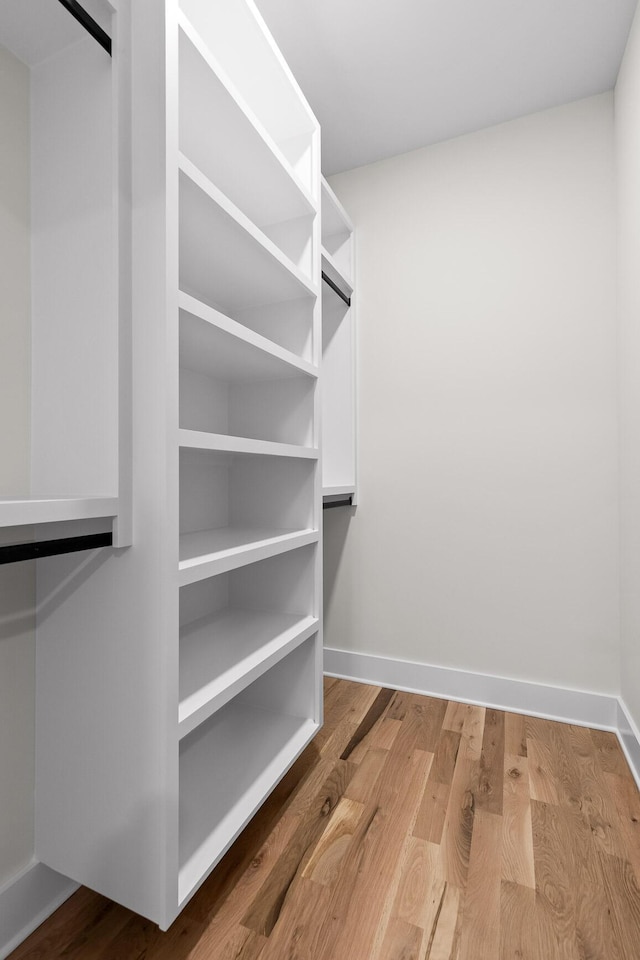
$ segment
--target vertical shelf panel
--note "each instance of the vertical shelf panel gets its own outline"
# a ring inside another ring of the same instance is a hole
[[[356,316],[353,278],[354,265],[354,237],[353,226],[346,212],[324,178],[322,184],[322,269],[332,283],[323,282],[322,296],[322,399],[323,497],[351,496],[354,506],[357,501],[357,406],[356,383]]]

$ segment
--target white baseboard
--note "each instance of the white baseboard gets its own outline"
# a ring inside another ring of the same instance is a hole
[[[79,887],[76,883],[36,861],[34,861],[0,889],[0,960],[4,960],[21,943]]]
[[[618,732],[619,701],[615,696],[568,689],[447,668],[372,655],[325,648],[324,655],[324,671],[328,675],[456,701],[465,702],[507,711]]]
[[[626,757],[639,789],[640,789],[640,732],[623,700],[619,697],[618,704],[617,734]]]

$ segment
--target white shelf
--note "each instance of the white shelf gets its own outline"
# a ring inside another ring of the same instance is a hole
[[[332,237],[348,238],[354,232],[354,226],[345,209],[324,177],[322,177],[321,190],[322,220],[322,241],[324,246],[328,246]]]
[[[45,498],[29,497],[20,499],[0,498],[0,527],[4,527],[99,518],[112,518],[118,515],[118,498],[108,497],[51,497]]]
[[[178,16],[179,29],[180,149],[259,226],[310,215],[316,212],[316,206],[311,196],[276,143],[247,104],[238,90],[186,16],[181,11]],[[203,122],[206,116],[216,116],[215,125]],[[220,149],[220,130],[224,130],[225,149]]]
[[[318,129],[317,122],[267,28],[254,3],[235,0],[216,0],[210,3],[199,0],[180,0],[180,5],[249,107],[280,147],[294,167],[300,171],[305,183],[310,183],[313,197],[319,195],[319,179],[314,161],[318,149],[315,134]]]
[[[319,726],[314,720],[277,714],[241,703],[231,702],[213,718],[214,726],[201,734],[197,730],[192,743],[184,739],[180,762],[180,845],[179,901],[180,907],[207,876],[261,804],[318,730]]]
[[[225,527],[217,529],[180,535],[179,564],[179,585],[185,585],[260,560],[315,542],[319,539],[318,531],[310,528],[302,530],[291,530],[256,528]]]
[[[318,459],[319,451],[315,448],[311,448],[295,445],[226,435],[185,429],[179,429],[179,445],[184,448],[253,455],[276,456],[300,459]]]
[[[354,495],[356,491],[355,484],[351,483],[351,484],[331,486],[323,486],[322,492],[323,498],[326,497],[345,496]]]
[[[179,163],[180,179],[180,285],[182,290],[225,312],[231,313],[263,304],[319,295],[316,285],[190,161],[180,153]]]
[[[353,282],[340,268],[331,254],[323,247],[321,256],[322,270],[347,297],[351,297],[354,289]]]
[[[179,307],[181,312],[180,335],[180,351],[181,365],[206,375],[235,380],[243,380],[297,377],[301,374],[314,378],[318,378],[318,368],[300,357],[191,296],[181,291],[179,295]]]
[[[180,683],[179,734],[181,738],[189,733],[242,690],[313,634],[320,622],[315,617],[260,611],[229,609],[210,615],[183,627],[180,634]]]

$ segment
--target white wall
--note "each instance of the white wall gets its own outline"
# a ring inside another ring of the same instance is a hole
[[[618,223],[620,355],[621,577],[622,689],[622,696],[636,723],[640,726],[640,11],[635,18],[615,92],[616,150],[618,169]]]
[[[340,509],[325,515],[326,646],[607,693],[619,690],[619,662],[615,277],[615,208],[612,94],[604,94],[339,175],[330,181],[356,224],[359,304],[360,505],[353,518]]]
[[[29,73],[27,68],[0,46],[0,289],[3,293],[0,322],[0,496],[15,496],[30,490],[30,189]],[[30,564],[0,566],[0,886],[23,867],[33,856],[34,719],[35,713],[34,572]]]

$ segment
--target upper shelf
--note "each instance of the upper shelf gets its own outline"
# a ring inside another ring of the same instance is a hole
[[[322,244],[326,247],[331,247],[330,238],[337,236],[347,236],[353,234],[354,226],[346,211],[324,177],[322,177],[321,198],[322,222]]]
[[[310,141],[318,132],[318,123],[254,3],[239,3],[235,0],[218,0],[208,3],[197,0],[180,0],[180,7],[199,33],[206,45],[245,101],[294,166],[298,166],[299,152],[309,153]]]
[[[180,320],[180,365],[209,376],[217,376],[227,380],[245,381],[289,378],[304,375],[314,378],[319,377],[317,367],[218,311],[180,291],[179,296]]]
[[[65,521],[115,517],[118,513],[118,498],[104,497],[28,497],[19,499],[0,498],[0,527],[6,527]]]
[[[180,150],[256,224],[260,227],[316,213],[316,205],[309,191],[273,139],[253,112],[184,14],[179,15],[180,36],[179,40]]]
[[[346,296],[350,297],[353,290],[353,225],[347,213],[326,180],[322,177],[321,199],[322,269]]]
[[[180,182],[180,285],[182,290],[218,309],[230,313],[260,305],[318,295],[317,286],[191,162],[181,154],[179,160]]]

